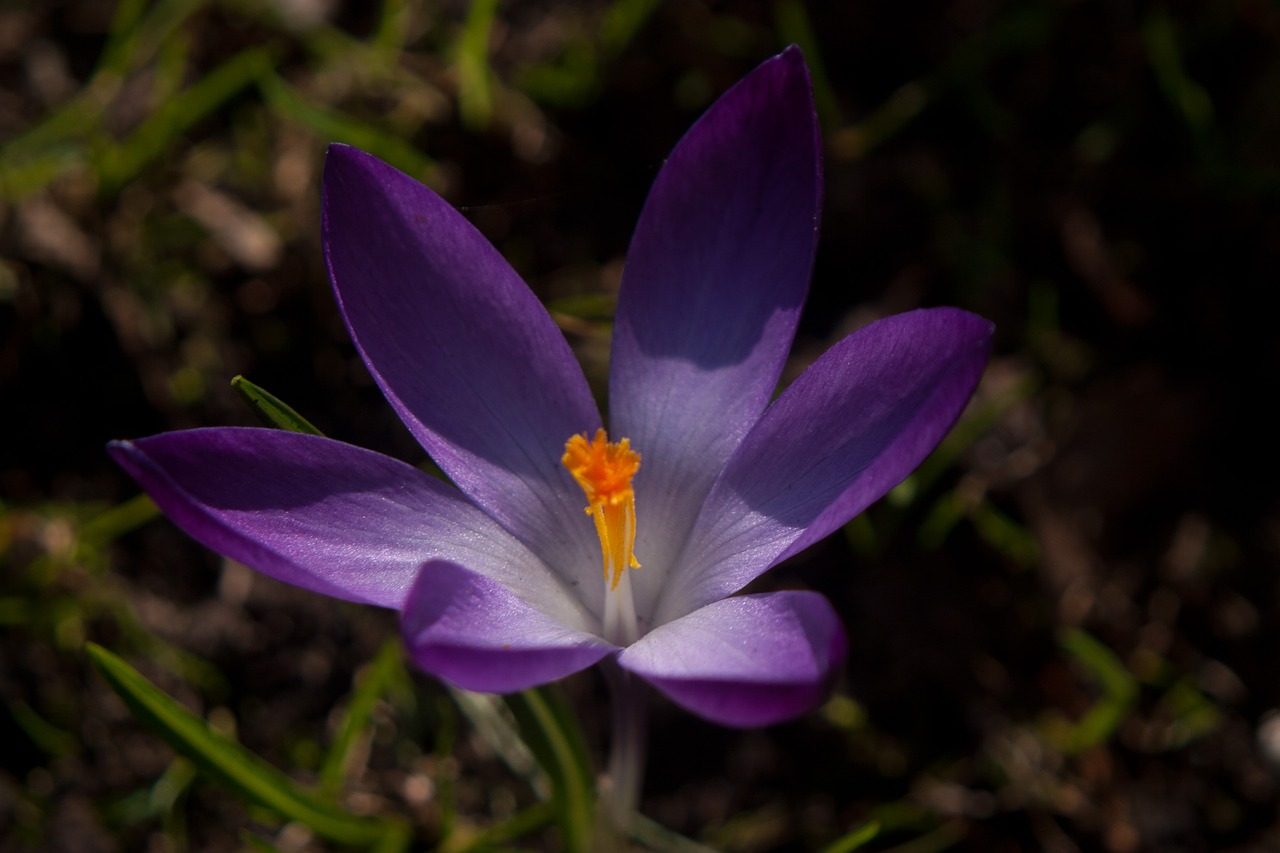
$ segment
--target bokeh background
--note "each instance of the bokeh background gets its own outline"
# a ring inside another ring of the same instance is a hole
[[[802,44],[813,70],[826,145],[826,205],[815,279],[787,378],[843,334],[879,316],[924,305],[957,304],[997,323],[996,351],[972,407],[923,470],[844,531],[766,577],[765,585],[820,589],[845,617],[853,650],[830,703],[804,719],[760,732],[718,730],[655,698],[644,812],[687,837],[727,851],[818,850],[870,819],[883,829],[866,849],[909,851],[1263,851],[1280,849],[1280,508],[1274,407],[1280,363],[1273,294],[1280,265],[1280,8],[1267,0],[1141,3],[1124,0],[966,0],[818,2],[271,0],[53,0],[0,7],[0,851],[237,850],[248,832],[282,850],[330,849],[294,825],[283,827],[202,778],[132,718],[85,659],[87,639],[113,649],[216,726],[302,781],[312,779],[354,678],[395,630],[391,616],[293,591],[207,553],[133,500],[138,490],[104,455],[105,441],[194,426],[257,423],[228,382],[239,373],[282,397],[330,435],[420,464],[424,456],[382,400],[347,339],[329,293],[319,247],[318,191],[325,144],[349,141],[425,181],[466,212],[544,299],[601,389],[607,366],[609,318],[631,227],[662,158],[704,107],[754,65],[792,41]],[[448,693],[431,679],[401,673],[348,777],[343,800],[353,812],[406,814],[419,849],[466,849],[470,837],[534,797]],[[596,674],[565,684],[598,755],[605,749],[606,704]],[[551,829],[502,849],[557,849]]]

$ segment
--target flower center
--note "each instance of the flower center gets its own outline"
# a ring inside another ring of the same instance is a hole
[[[632,480],[640,465],[640,454],[631,449],[627,437],[616,443],[609,442],[606,431],[601,427],[590,442],[584,433],[569,438],[561,461],[584,491],[589,503],[584,511],[593,518],[602,548],[604,575],[611,591],[616,590],[626,568],[641,568],[633,552],[636,529],[635,501]]]

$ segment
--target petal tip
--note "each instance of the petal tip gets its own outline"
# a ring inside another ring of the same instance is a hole
[[[962,349],[970,345],[974,351],[981,351],[985,354],[991,347],[996,327],[994,322],[978,314],[959,308],[948,306],[919,309],[895,316],[901,318],[908,323],[920,323],[948,333],[955,346]]]
[[[341,179],[361,173],[369,175],[381,169],[391,169],[387,164],[370,154],[356,147],[343,143],[332,143],[327,147],[323,168],[322,185],[327,187],[336,179]]]
[[[145,458],[145,454],[134,440],[112,440],[107,442],[106,447],[107,454],[119,465],[132,475],[141,459]]]
[[[984,358],[989,352],[993,342],[996,326],[994,322],[980,315],[958,309],[952,309],[959,315],[963,317],[963,322],[967,325],[967,330],[972,337],[975,348],[982,351]]]
[[[798,71],[807,78],[809,74],[807,64],[802,50],[798,44],[792,43],[768,61],[785,65],[788,71],[794,72]]]
[[[763,62],[740,82],[755,81],[766,86],[772,84],[776,96],[785,103],[807,105],[807,111],[816,117],[816,108],[813,101],[811,76],[803,52],[798,45],[793,44]]]

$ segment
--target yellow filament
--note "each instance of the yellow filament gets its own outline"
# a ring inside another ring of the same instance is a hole
[[[574,435],[568,439],[562,463],[582,488],[589,502],[585,512],[593,517],[602,548],[605,580],[609,582],[611,590],[616,589],[625,568],[641,568],[633,552],[636,526],[635,504],[632,480],[640,465],[640,455],[631,449],[627,437],[616,443],[609,443],[605,429],[600,428],[590,442],[585,434]]]

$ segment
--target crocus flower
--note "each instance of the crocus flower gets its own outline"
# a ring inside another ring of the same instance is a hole
[[[168,433],[111,446],[114,456],[178,525],[203,544],[274,578],[331,596],[399,610],[406,648],[421,669],[471,691],[510,692],[560,679],[609,657],[693,713],[732,727],[770,724],[804,712],[821,700],[846,651],[845,632],[827,599],[809,590],[738,594],[753,579],[841,526],[907,476],[948,430],[975,387],[988,352],[992,326],[981,318],[950,308],[915,311],[874,322],[835,344],[771,403],[809,285],[821,199],[820,141],[807,70],[797,48],[768,60],[720,98],[680,141],[656,179],[631,243],[613,330],[608,432],[570,347],[536,297],[477,230],[434,192],[365,153],[337,144],[328,151],[323,184],[323,240],[330,277],[350,334],[387,400],[453,485],[394,459],[331,439],[269,429],[217,428]]]

